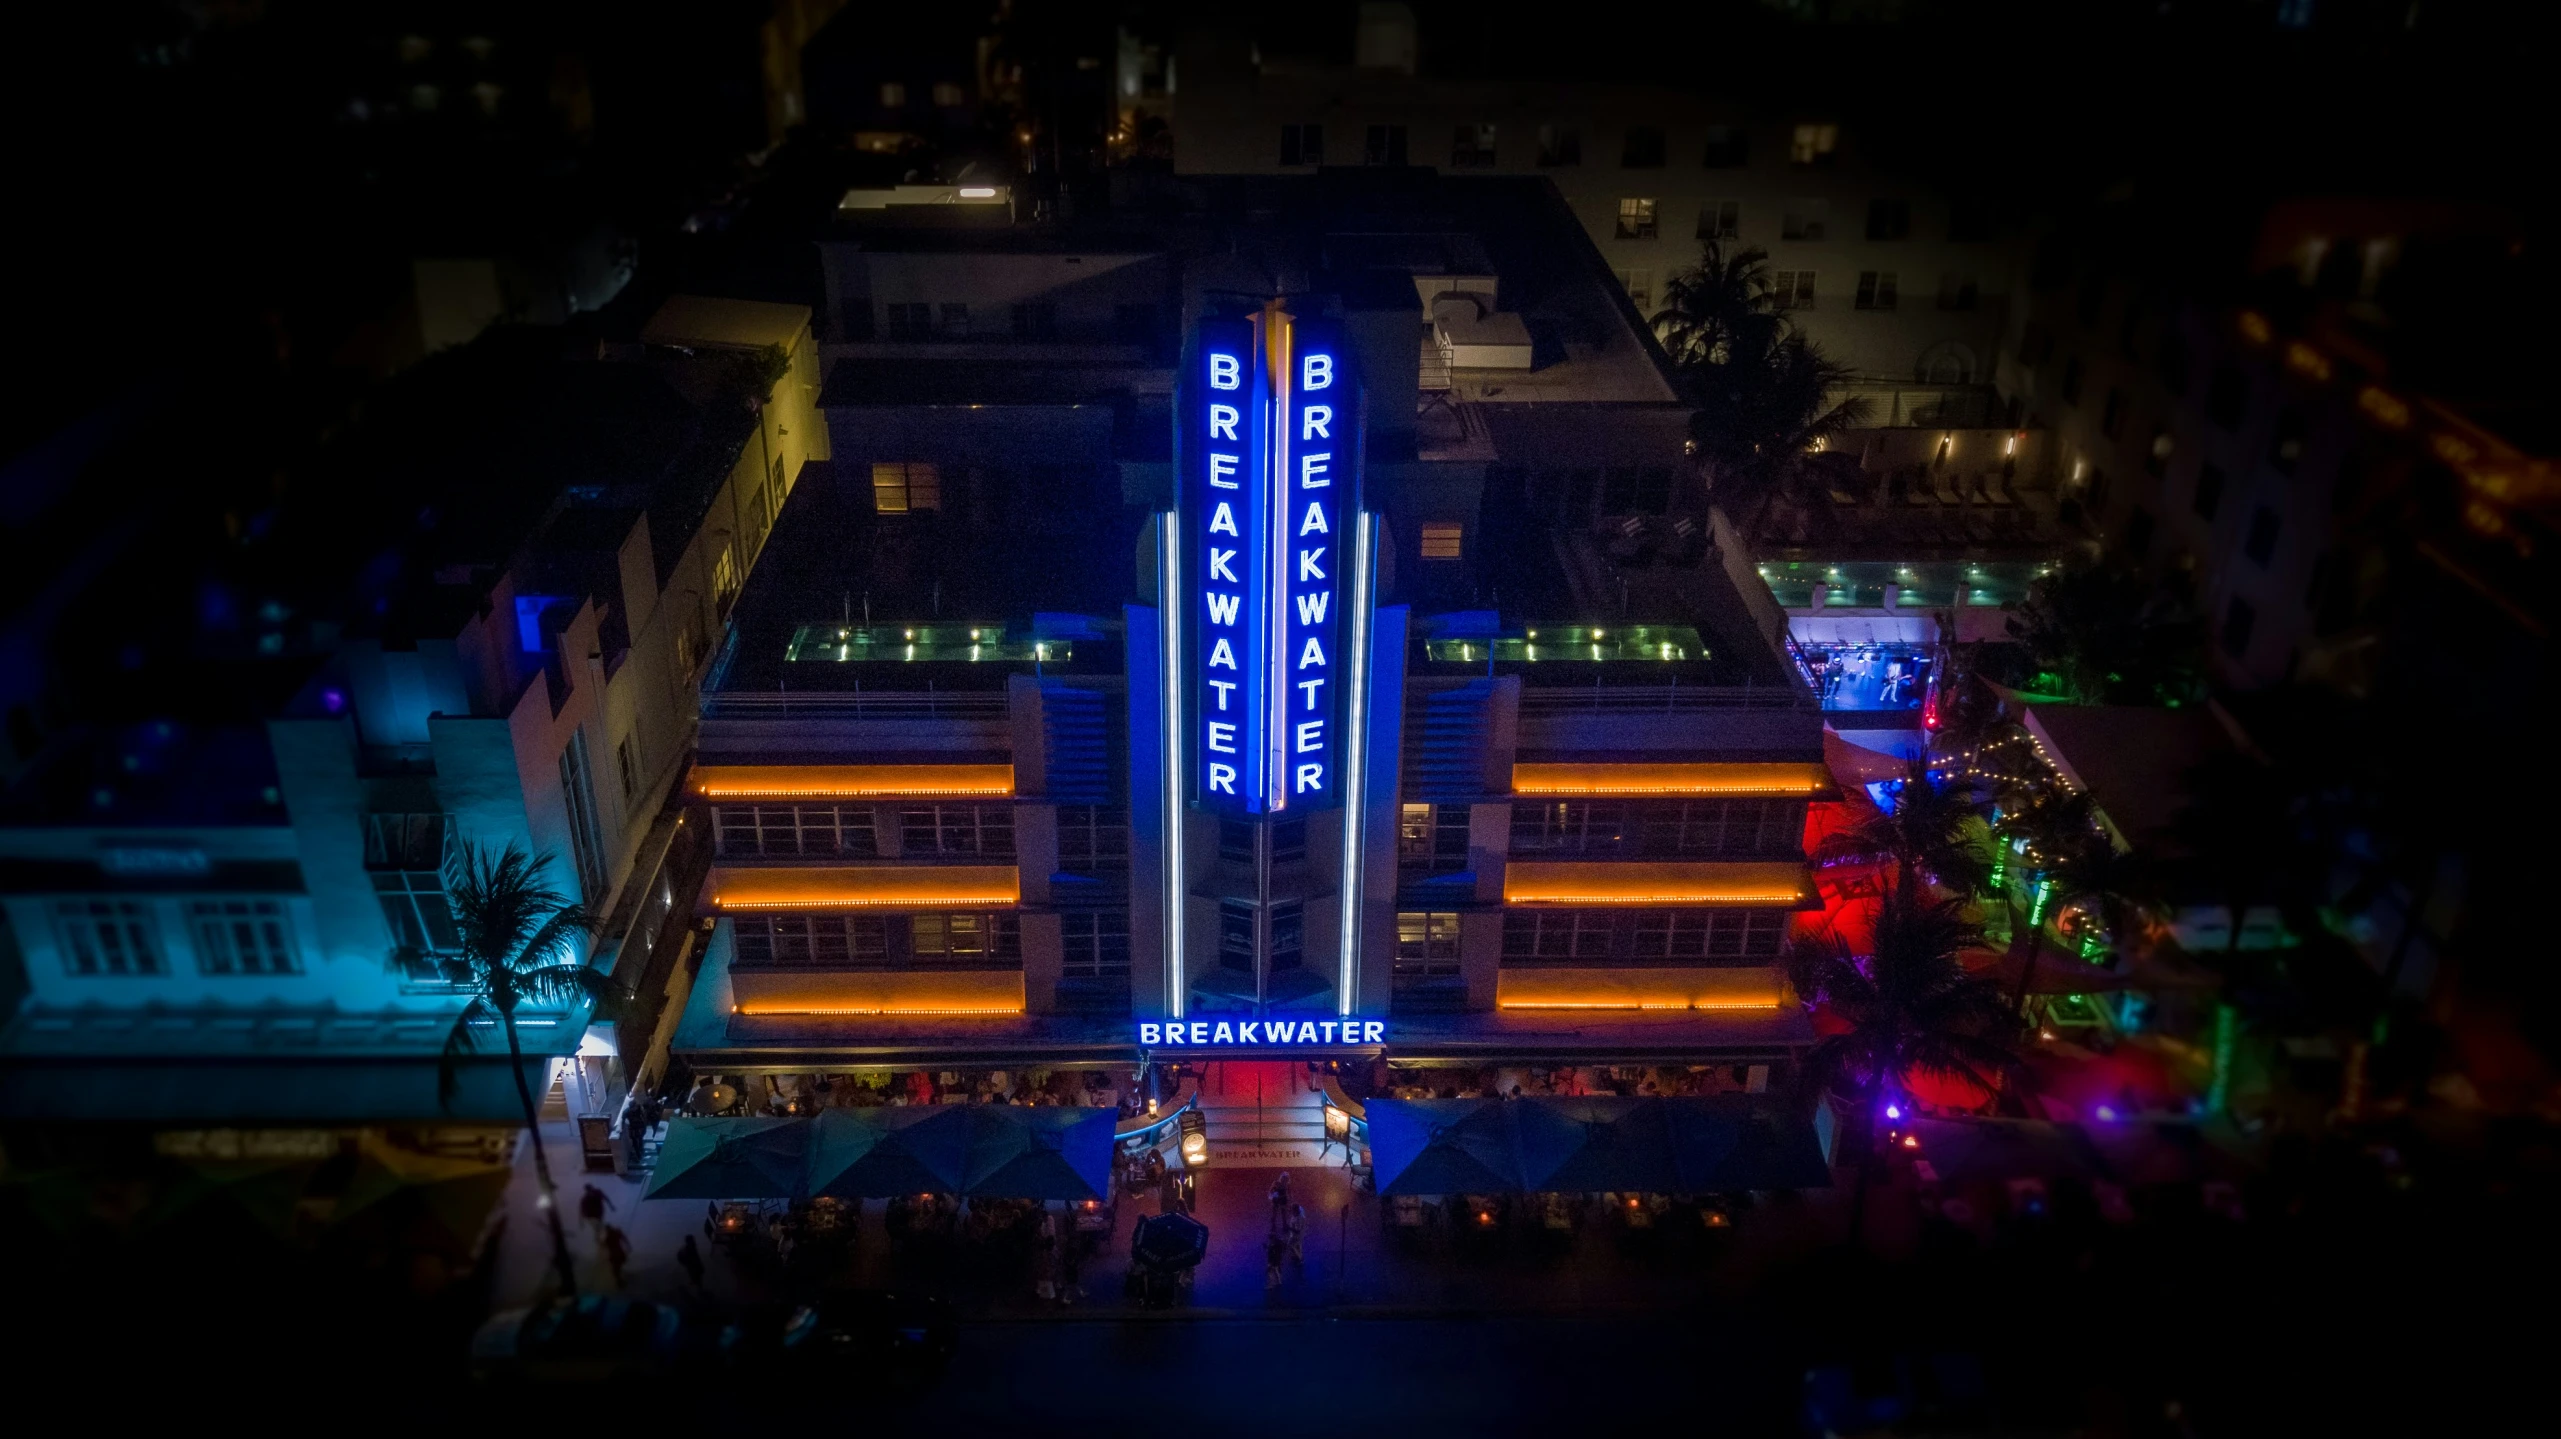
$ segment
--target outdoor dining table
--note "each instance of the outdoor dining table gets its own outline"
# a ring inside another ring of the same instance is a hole
[[[698,1115],[710,1115],[724,1113],[738,1102],[739,1094],[735,1088],[724,1083],[716,1082],[696,1088],[688,1099],[687,1110]]]

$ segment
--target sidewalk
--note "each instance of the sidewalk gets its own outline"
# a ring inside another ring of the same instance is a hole
[[[1308,1212],[1305,1262],[1286,1266],[1280,1288],[1266,1291],[1263,1249],[1275,1168],[1214,1168],[1201,1171],[1195,1215],[1212,1233],[1188,1308],[1139,1311],[1122,1294],[1132,1229],[1160,1206],[1154,1191],[1122,1196],[1113,1230],[1082,1266],[1083,1301],[1068,1306],[1036,1299],[1030,1267],[965,1265],[929,1275],[890,1253],[880,1200],[865,1204],[859,1234],[834,1282],[869,1288],[931,1290],[979,1318],[1369,1314],[1389,1312],[1553,1313],[1660,1309],[1697,1302],[1705,1293],[1734,1291],[1752,1271],[1820,1246],[1841,1221],[1827,1211],[1838,1195],[1782,1196],[1742,1215],[1732,1230],[1695,1234],[1672,1228],[1632,1235],[1597,1213],[1568,1237],[1521,1227],[1483,1247],[1455,1245],[1438,1230],[1392,1235],[1382,1226],[1379,1200],[1353,1192],[1337,1147],[1326,1164],[1292,1169],[1294,1197]],[[614,1206],[607,1217],[633,1240],[626,1289],[636,1295],[676,1302],[694,1297],[675,1257],[686,1234],[694,1235],[705,1257],[708,1298],[721,1305],[781,1298],[769,1279],[742,1273],[729,1255],[702,1240],[702,1200],[641,1201],[642,1182],[580,1172],[570,1125],[545,1125],[582,1290],[614,1289],[596,1240],[576,1217],[583,1186],[594,1183]],[[529,1304],[555,1287],[528,1146],[503,1203],[506,1222],[491,1293],[498,1308]]]

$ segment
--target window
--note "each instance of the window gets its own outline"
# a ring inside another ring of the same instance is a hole
[[[1516,960],[1604,961],[1610,958],[1615,916],[1604,912],[1580,911],[1540,911],[1515,909],[1504,913],[1503,955],[1507,963]]]
[[[160,975],[166,970],[152,910],[144,904],[124,901],[65,901],[56,905],[56,919],[69,972],[81,976]]]
[[[1222,967],[1250,972],[1254,969],[1256,945],[1256,916],[1252,904],[1243,901],[1221,900],[1219,911],[1219,954]]]
[[[1420,526],[1420,557],[1427,560],[1455,560],[1462,558],[1463,540],[1463,525],[1453,522],[1427,522]]]
[[[594,798],[594,788],[583,730],[573,730],[558,762],[560,778],[572,845],[572,856],[581,884],[581,892],[589,904],[602,908],[611,876],[606,868],[602,835]]]
[[[1537,164],[1542,167],[1559,167],[1576,166],[1581,163],[1580,131],[1576,127],[1551,125],[1542,126],[1539,131]]]
[[[1696,237],[1703,240],[1731,240],[1739,237],[1739,202],[1732,200],[1708,200],[1701,205]]]
[[[1397,937],[1392,966],[1393,985],[1399,990],[1455,980],[1460,977],[1459,916],[1453,912],[1399,912],[1397,916]]]
[[[1816,304],[1815,284],[1816,272],[1810,270],[1776,271],[1773,276],[1772,301],[1775,307],[1781,309],[1814,309]]]
[[[2255,609],[2246,599],[2236,595],[2229,600],[2220,635],[2221,646],[2227,654],[2237,659],[2245,655],[2255,626]]]
[[[1302,967],[1304,944],[1304,923],[1303,906],[1298,900],[1272,904],[1269,913],[1269,929],[1270,943],[1268,967],[1271,971],[1292,970]]]
[[[1653,198],[1624,198],[1618,199],[1616,239],[1654,239],[1658,237],[1657,200]]]
[[[871,915],[819,914],[741,915],[732,919],[737,964],[743,967],[780,965],[885,967],[889,962],[888,917]]]
[[[884,515],[938,510],[940,491],[938,467],[928,463],[874,463],[871,468],[876,511]]]
[[[1900,198],[1880,198],[1869,201],[1865,235],[1871,241],[1891,241],[1909,239],[1911,224],[1909,200]]]
[[[1485,167],[1496,164],[1496,144],[1497,128],[1493,123],[1455,126],[1450,164],[1455,168]]]
[[[900,82],[884,82],[879,89],[879,101],[881,108],[888,110],[899,110],[905,108],[907,101],[906,87]]]
[[[1128,914],[1123,910],[1068,913],[1062,916],[1063,957],[1060,978],[1068,982],[1114,986],[1125,989],[1130,976],[1131,956]]]
[[[393,935],[395,949],[414,964],[432,955],[453,954],[461,946],[443,876],[436,870],[374,871],[371,876],[378,900]]]
[[[1305,862],[1307,846],[1307,822],[1302,818],[1277,821],[1271,824],[1271,858],[1275,864]]]
[[[1253,864],[1256,857],[1256,826],[1245,820],[1221,819],[1219,823],[1219,859],[1223,862],[1235,864]]]
[[[2126,407],[2126,400],[2122,387],[2111,385],[2104,396],[2100,426],[2103,435],[2114,440],[2120,431]]]
[[[1838,142],[1838,126],[1834,124],[1799,124],[1794,128],[1790,154],[1791,164],[1800,167],[1818,167],[1832,165]]]
[[[886,308],[890,339],[918,339],[930,337],[933,333],[932,305],[924,303],[889,303]]]
[[[1898,281],[1897,272],[1862,271],[1860,275],[1853,306],[1860,310],[1892,311],[1896,308]]]
[[[1095,873],[1122,868],[1127,864],[1129,850],[1128,811],[1124,805],[1063,805],[1058,808],[1060,870],[1071,873]]]
[[[2214,518],[2225,486],[2225,476],[2218,467],[2208,464],[2200,468],[2192,504],[2193,511],[2199,518],[2210,521]]]
[[[1371,165],[1403,165],[1407,163],[1407,127],[1400,125],[1372,125],[1365,128],[1364,163]]]
[[[1801,853],[1804,825],[1802,805],[1783,799],[1749,799],[1741,800],[1697,800],[1648,804],[1642,808],[1642,848],[1648,855],[1759,855]]]
[[[724,613],[729,602],[734,599],[741,587],[742,580],[736,554],[725,544],[714,557],[712,580],[713,599],[716,605],[723,608]]]
[[[1625,130],[1621,163],[1624,168],[1660,168],[1665,164],[1666,150],[1665,130],[1658,126],[1632,126]]]
[[[2271,507],[2259,506],[2254,511],[2244,544],[2244,553],[2251,562],[2262,569],[2266,569],[2272,560],[2281,526],[2280,516]]]
[[[1686,910],[1682,911],[1640,911],[1635,915],[1632,953],[1635,960],[1731,962],[1765,961],[1777,957],[1784,944],[1789,914],[1783,910]]]
[[[1401,867],[1438,872],[1460,872],[1468,868],[1470,816],[1467,804],[1404,804],[1400,807],[1399,858]]]
[[[1744,166],[1748,161],[1748,128],[1741,125],[1712,125],[1707,127],[1702,164],[1709,168],[1730,168]]]
[[[908,858],[936,855],[1011,856],[1016,852],[1012,808],[1001,804],[937,804],[908,807],[901,811],[903,852]]]
[[[938,82],[932,86],[932,101],[935,106],[943,108],[954,108],[965,104],[965,92],[961,85],[951,82]]]
[[[1323,128],[1321,124],[1286,124],[1281,127],[1281,150],[1279,164],[1285,167],[1316,166],[1323,164]]]
[[[291,974],[299,971],[298,950],[282,903],[270,900],[225,900],[192,902],[188,910],[195,929],[200,968],[206,974]]]
[[[970,330],[970,307],[964,302],[945,302],[940,307],[940,329],[942,334],[949,337],[966,337]]]
[[[2279,416],[2270,451],[2269,462],[2279,473],[2292,474],[2299,463],[2303,452],[2305,437],[2305,422],[2299,412],[2288,410]]]
[[[878,851],[873,809],[866,805],[721,805],[713,810],[716,852],[724,857],[875,857]]]
[[[1044,301],[1015,302],[1011,308],[1011,330],[1016,338],[1043,340],[1055,339],[1057,331],[1057,309],[1054,302]]]
[[[1621,849],[1627,834],[1627,805],[1618,801],[1560,801],[1514,804],[1509,845],[1514,854],[1553,853],[1614,853]]]
[[[455,829],[451,816],[438,812],[371,813],[364,817],[365,864],[368,869],[411,869],[440,870],[447,860]]]
[[[2081,359],[2077,356],[2066,358],[2059,390],[2060,398],[2067,404],[2078,404],[2082,392],[2083,368]]]
[[[1797,198],[1786,201],[1782,221],[1782,238],[1786,240],[1819,241],[1824,240],[1828,221],[1828,201],[1817,198]]]
[[[2145,470],[2150,476],[2159,477],[2165,474],[2175,451],[2175,439],[2167,428],[2156,428],[2146,453]]]
[[[1974,276],[1948,272],[1942,274],[1939,281],[1937,304],[1939,309],[1949,311],[1973,311],[1979,307],[1979,282]]]
[[[1619,272],[1620,281],[1627,292],[1632,305],[1642,314],[1651,308],[1651,270],[1639,268]]]
[[[875,335],[873,303],[866,297],[850,297],[843,302],[839,338],[846,341],[868,341]]]
[[[2246,377],[2239,371],[2230,367],[2220,367],[2216,372],[2209,387],[2207,411],[2216,424],[2228,431],[2237,431],[2245,417],[2249,401],[2249,386]]]
[[[918,914],[910,917],[911,958],[918,965],[947,964],[964,965],[1021,960],[1018,916],[1010,913]]]

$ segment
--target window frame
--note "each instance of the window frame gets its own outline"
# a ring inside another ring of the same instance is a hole
[[[160,932],[157,907],[142,901],[119,899],[60,900],[53,905],[55,931],[61,946],[65,972],[72,977],[113,979],[165,977],[169,973],[167,949]]]
[[[190,899],[186,914],[196,946],[199,972],[210,975],[257,977],[291,976],[302,972],[300,948],[291,913],[281,899],[242,897]]]

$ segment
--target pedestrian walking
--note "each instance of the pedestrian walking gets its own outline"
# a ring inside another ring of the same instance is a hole
[[[631,1252],[631,1243],[627,1235],[617,1226],[606,1224],[603,1229],[600,1247],[617,1288],[624,1287],[625,1271]]]
[[[1269,1196],[1271,1211],[1271,1229],[1276,1233],[1282,1228],[1291,1196],[1291,1172],[1282,1169],[1270,1189]]]
[[[1057,1228],[1054,1215],[1044,1209],[1037,1226],[1036,1233],[1035,1296],[1045,1303],[1059,1296],[1059,1288],[1056,1279],[1056,1263]]]
[[[1283,1262],[1288,1252],[1288,1245],[1279,1232],[1275,1231],[1268,1238],[1265,1246],[1266,1264],[1266,1292],[1277,1290],[1282,1282]]]
[[[1292,1263],[1304,1267],[1304,1243],[1306,1223],[1306,1216],[1303,1205],[1292,1202],[1285,1223],[1285,1231],[1289,1256]]]
[[[601,1232],[604,1227],[607,1213],[613,1206],[611,1199],[593,1183],[586,1183],[579,1202],[579,1208],[582,1220],[591,1231]]]
[[[677,1255],[677,1262],[698,1292],[705,1289],[705,1266],[703,1258],[694,1236],[688,1234],[684,1238]]]

